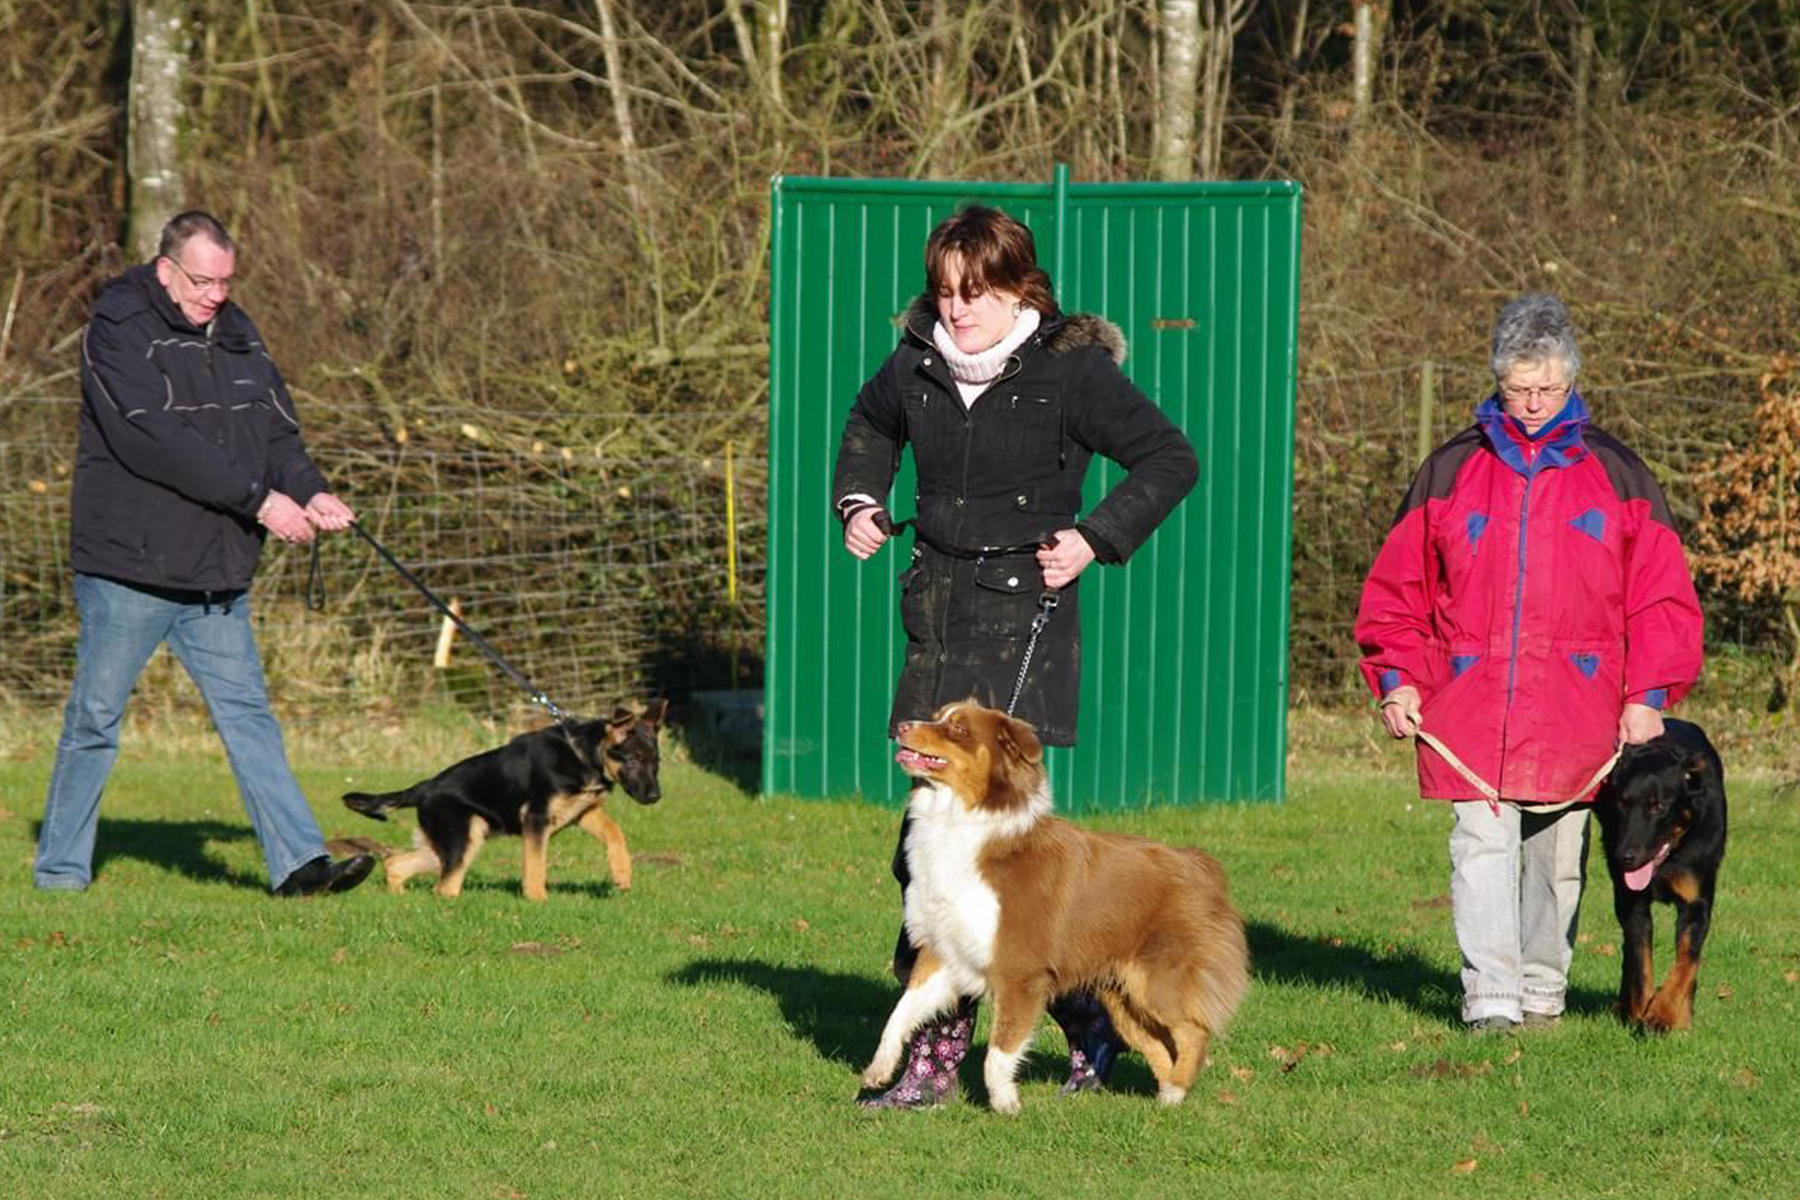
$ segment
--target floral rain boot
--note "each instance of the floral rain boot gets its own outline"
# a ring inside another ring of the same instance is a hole
[[[957,1068],[969,1050],[975,1018],[975,1002],[966,998],[954,1012],[930,1022],[915,1032],[908,1044],[904,1072],[886,1092],[857,1101],[863,1108],[908,1109],[934,1107],[945,1103],[956,1095],[959,1085]]]
[[[1070,1075],[1060,1090],[1063,1095],[1100,1090],[1105,1086],[1118,1054],[1127,1047],[1115,1030],[1105,1008],[1092,992],[1071,992],[1059,998],[1050,1005],[1051,1014],[1061,1027],[1069,1047]]]

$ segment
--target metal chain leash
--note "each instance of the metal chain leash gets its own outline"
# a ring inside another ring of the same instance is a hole
[[[1040,634],[1047,624],[1051,613],[1058,606],[1058,592],[1047,590],[1040,597],[1038,610],[1031,623],[1029,639],[1023,653],[1017,678],[1005,711],[1008,716],[1012,716],[1022,692],[1030,662]]]

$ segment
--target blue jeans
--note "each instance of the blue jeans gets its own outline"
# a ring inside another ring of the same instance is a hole
[[[1548,814],[1531,806],[1502,803],[1496,813],[1485,801],[1454,802],[1455,824],[1450,838],[1452,918],[1462,955],[1463,1019],[1470,1022],[1497,1015],[1518,1022],[1526,1012],[1553,1017],[1563,1012],[1583,884],[1591,805],[1579,804]]]
[[[261,846],[272,888],[299,866],[326,853],[320,829],[288,765],[280,729],[272,714],[251,626],[248,593],[214,593],[209,602],[196,594],[149,591],[77,572],[73,586],[80,618],[76,673],[53,768],[34,867],[34,880],[38,888],[80,890],[90,882],[101,794],[117,756],[121,726],[132,689],[156,647],[165,641],[198,687],[227,752],[246,812]]]

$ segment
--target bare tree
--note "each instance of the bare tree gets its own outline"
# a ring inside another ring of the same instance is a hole
[[[187,69],[187,32],[181,0],[134,0],[132,7],[132,50],[128,112],[128,171],[130,192],[127,228],[128,245],[139,260],[153,257],[161,227],[183,207],[183,183],[178,144],[183,115],[180,91]]]
[[[782,76],[782,61],[789,8],[788,0],[726,0],[726,9],[747,71],[774,114],[783,113],[786,104]]]
[[[1255,0],[1207,0],[1204,11],[1205,21],[1202,49],[1199,158],[1201,175],[1206,178],[1219,178],[1223,169],[1223,140],[1230,95],[1231,73],[1235,40],[1255,6]]]
[[[1162,0],[1160,11],[1160,69],[1158,101],[1152,139],[1152,161],[1157,178],[1167,181],[1185,181],[1194,177],[1194,136],[1201,44],[1200,0]]]
[[[1255,5],[1253,0],[1164,0],[1160,4],[1158,98],[1152,138],[1151,158],[1157,178],[1170,181],[1194,179],[1197,158],[1200,176],[1215,179],[1222,171],[1223,134],[1229,102],[1234,40]]]
[[[1587,189],[1590,112],[1589,107],[1595,52],[1595,38],[1593,26],[1585,14],[1578,14],[1571,30],[1571,55],[1573,59],[1572,100],[1572,126],[1568,183],[1571,202],[1578,205],[1584,201]]]
[[[651,270],[651,286],[655,301],[654,309],[656,345],[660,350],[668,346],[666,289],[664,283],[656,216],[648,199],[646,181],[647,171],[638,143],[611,0],[595,0],[608,84],[624,167],[628,200]]]
[[[1384,0],[1352,0],[1353,14],[1353,54],[1352,105],[1351,118],[1353,131],[1361,130],[1368,122],[1373,103],[1375,64],[1377,59],[1385,10]]]

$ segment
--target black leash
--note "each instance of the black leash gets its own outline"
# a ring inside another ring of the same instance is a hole
[[[572,718],[502,656],[431,589],[357,522],[351,521],[350,528],[365,541],[391,566],[420,592],[504,673],[564,728],[565,734]],[[311,576],[307,588],[307,604],[313,608],[315,595],[318,603],[314,611],[322,611],[324,600],[323,586],[319,574],[318,539],[314,538]]]
[[[1044,541],[1010,546],[952,547],[942,545],[924,535],[918,528],[913,517],[895,523],[884,507],[879,507],[872,519],[879,530],[891,537],[911,526],[915,539],[950,557],[969,559],[979,562],[985,559],[1021,555],[1035,552]],[[1005,710],[1007,717],[1013,715],[1022,692],[1031,660],[1040,635],[1059,603],[1059,590],[1047,588],[1040,594],[1037,610],[1031,622],[1029,639],[1021,657],[1021,663],[1010,698]]]

